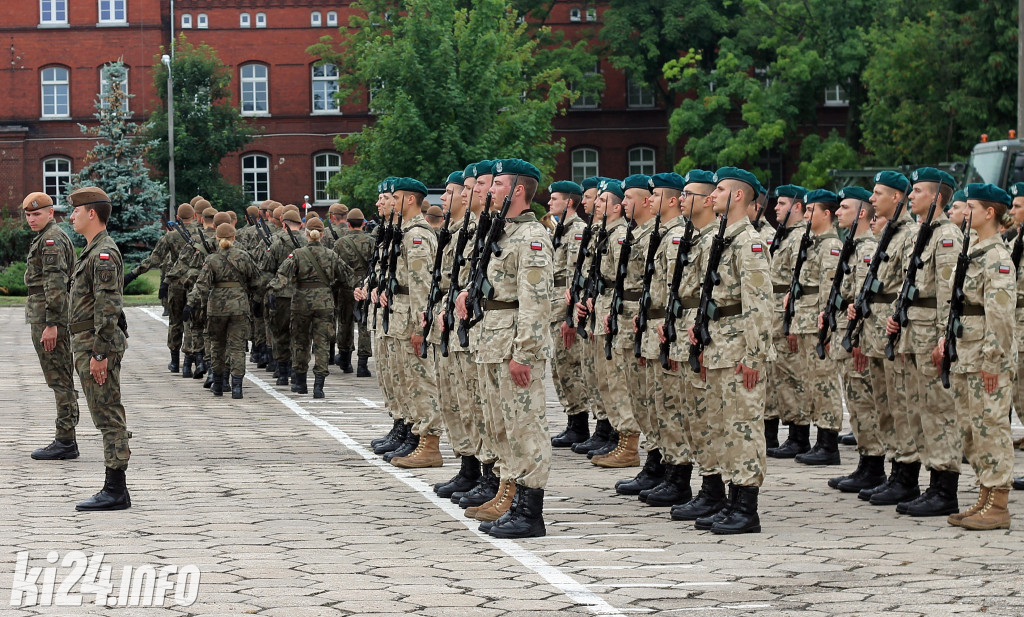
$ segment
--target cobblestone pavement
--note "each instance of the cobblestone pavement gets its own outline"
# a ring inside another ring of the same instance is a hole
[[[912,519],[828,489],[824,481],[838,470],[772,461],[761,499],[763,534],[721,538],[669,520],[667,512],[613,493],[613,481],[637,470],[603,470],[564,450],[556,451],[546,502],[547,538],[517,541],[495,540],[479,533],[457,507],[434,496],[429,486],[456,473],[457,461],[447,454],[444,468],[404,471],[378,461],[364,446],[391,427],[374,380],[333,373],[327,383],[327,398],[319,401],[268,384],[268,373],[254,369],[247,380],[244,401],[213,397],[196,381],[169,374],[159,309],[128,309],[131,337],[122,376],[134,452],[128,477],[134,507],[117,513],[75,513],[73,504],[97,491],[103,480],[100,440],[84,408],[79,430],[80,459],[64,462],[32,461],[28,452],[52,440],[53,401],[43,382],[20,309],[0,309],[0,341],[6,358],[0,390],[0,615],[260,615],[290,617],[329,615],[482,617],[531,615],[862,616],[1023,615],[1024,611],[1024,510],[1020,491],[1011,497],[1016,530],[970,533],[935,519]],[[194,603],[177,605],[171,592],[154,607],[106,607],[86,594],[81,607],[41,606],[52,589],[77,582],[70,561],[60,562],[37,580],[38,596],[13,593],[20,552],[30,568],[46,568],[76,550],[91,558],[101,551],[113,572],[113,595],[118,598],[125,566],[131,566],[140,585],[142,569],[196,566],[202,573]],[[551,432],[559,432],[565,420],[548,383]],[[973,502],[978,493],[968,472],[961,481],[961,503]],[[855,452],[843,447],[844,470],[853,469]]]

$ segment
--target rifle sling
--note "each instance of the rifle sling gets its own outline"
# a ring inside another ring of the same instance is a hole
[[[292,252],[298,257],[304,257],[313,267],[321,283],[326,287],[330,287],[329,279],[322,267],[317,260],[308,246],[304,247],[298,248]]]

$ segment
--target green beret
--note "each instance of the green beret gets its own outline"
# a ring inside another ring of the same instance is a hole
[[[548,188],[548,193],[556,193],[577,194],[582,195],[584,189],[577,183],[570,181],[555,181]]]
[[[684,190],[686,183],[685,179],[677,173],[671,172],[667,173],[659,173],[651,176],[648,186],[650,190],[657,188],[667,188],[680,191]]]
[[[1010,206],[1012,201],[1010,195],[1002,189],[992,184],[976,183],[971,183],[965,187],[964,192],[967,199],[994,202]]]
[[[787,184],[776,187],[774,191],[774,196],[777,198],[782,197],[793,198],[797,200],[802,200],[807,192],[807,189],[801,186],[792,184]]]
[[[621,199],[624,197],[624,192],[622,189],[622,184],[619,180],[608,178],[602,178],[602,179],[598,186],[599,193],[609,192],[615,195]]]
[[[463,173],[465,179],[475,178],[481,175],[490,175],[492,162],[489,160],[484,160],[479,162],[467,165]]]
[[[831,191],[823,189],[818,189],[816,190],[808,191],[803,200],[805,204],[820,203],[833,204],[838,205],[838,196]]]
[[[644,190],[650,190],[649,183],[652,177],[642,174],[635,174],[627,177],[622,181],[621,187],[624,191],[631,188],[640,188]]]
[[[391,176],[389,176],[382,181],[379,186],[380,190],[378,191],[381,193],[394,193],[394,181],[398,178]]]
[[[948,173],[932,167],[923,167],[912,171],[910,180],[914,184],[921,182],[934,182],[947,185],[954,189],[956,184],[953,177]]]
[[[1024,196],[1024,182],[1019,182],[1013,184],[1009,186],[1008,191],[1012,197]]]
[[[494,175],[516,175],[530,177],[539,181],[541,176],[539,169],[532,164],[522,159],[499,159],[494,161]]]
[[[839,191],[838,196],[839,200],[844,200],[849,198],[856,199],[861,201],[870,202],[871,192],[862,187],[856,186],[851,186],[849,187],[845,187]]]
[[[584,191],[594,188],[597,188],[601,178],[596,176],[586,178],[581,182],[581,186]]]
[[[949,203],[960,202],[966,202],[966,196],[964,190],[957,190],[952,196]],[[1024,187],[1021,188],[1024,189]]]
[[[898,191],[905,192],[909,189],[910,183],[905,176],[897,172],[888,170],[879,172],[874,176],[874,182],[894,189]]]
[[[736,179],[749,185],[754,191],[754,197],[764,192],[764,188],[757,179],[751,172],[734,167],[727,166],[721,168],[715,172],[713,178],[716,185],[723,180],[728,179]]]
[[[399,191],[405,191],[421,193],[425,196],[429,192],[426,186],[418,180],[406,177],[398,177],[400,178],[395,178],[392,184],[392,192]]]
[[[712,184],[711,185],[717,184],[714,180],[714,173],[709,171],[699,169],[695,169],[690,171],[682,178],[684,186],[690,183]]]
[[[462,171],[454,171],[447,176],[446,184],[456,184],[462,186],[464,183],[464,177]]]

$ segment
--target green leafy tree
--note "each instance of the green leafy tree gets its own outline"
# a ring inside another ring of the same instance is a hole
[[[842,182],[837,183],[828,173],[831,169],[848,169],[857,167],[859,163],[858,153],[853,149],[845,138],[840,137],[836,131],[832,131],[824,141],[816,134],[809,135],[803,140],[800,150],[800,161],[796,172],[790,182],[804,186],[828,188],[838,190],[848,183]]]
[[[360,203],[374,202],[377,182],[394,174],[422,178],[428,185],[441,183],[448,173],[473,161],[491,157],[520,157],[535,163],[546,177],[553,171],[555,157],[564,147],[562,140],[552,140],[552,120],[572,95],[567,84],[593,65],[582,46],[562,43],[553,48],[541,48],[540,40],[555,41],[548,29],[531,27],[501,0],[470,0],[462,9],[452,0],[409,0],[400,4],[382,0],[366,0],[352,5],[357,11],[337,42],[330,35],[308,49],[308,53],[339,68],[339,100],[348,101],[371,95],[370,108],[376,120],[355,134],[335,140],[338,151],[351,154],[354,160],[333,177],[328,189]]]
[[[218,58],[216,50],[205,44],[194,46],[182,34],[176,41],[174,58],[171,64],[174,86],[175,198],[176,203],[187,202],[197,194],[205,197],[219,209],[231,208],[241,213],[248,204],[241,187],[227,182],[219,172],[220,161],[228,154],[238,151],[251,142],[258,129],[240,115],[239,110],[232,104],[231,71]],[[157,56],[154,68],[154,85],[162,105],[152,113],[147,129],[148,135],[157,145],[149,151],[149,162],[166,177],[169,162],[167,143],[167,68]]]
[[[147,140],[141,133],[141,127],[130,120],[132,113],[128,110],[127,101],[132,95],[125,93],[122,84],[126,83],[127,72],[122,62],[117,61],[102,68],[103,81],[107,85],[96,103],[95,117],[98,121],[97,126],[78,125],[82,132],[97,139],[97,143],[85,157],[86,165],[70,179],[66,188],[67,194],[86,186],[95,186],[104,190],[111,199],[112,211],[106,228],[117,244],[127,263],[139,260],[147,255],[161,235],[161,214],[168,199],[162,184],[150,178],[145,162],[146,154],[157,145],[154,140]],[[83,237],[71,231],[79,246],[85,245]]]

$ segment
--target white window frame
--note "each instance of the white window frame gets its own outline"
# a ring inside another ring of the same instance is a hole
[[[627,107],[634,109],[649,109],[655,107],[655,98],[653,88],[631,77],[627,79]]]
[[[193,29],[193,21],[191,13],[182,13],[181,18],[180,29]]]
[[[123,110],[128,113],[129,110],[129,97],[127,96],[129,92],[129,68],[125,66],[125,76],[122,85],[123,94],[125,94]],[[104,70],[106,66],[100,67],[99,74],[100,81],[99,98],[101,102],[104,100],[104,96],[109,88],[109,83],[104,76]]]
[[[341,156],[336,152],[321,152],[315,154],[313,158],[313,170],[314,200],[316,204],[332,203],[336,197],[326,193],[326,186],[332,176],[341,171]],[[337,164],[330,164],[335,161]]]
[[[127,24],[127,0],[98,0],[98,24]],[[120,11],[121,17],[116,16]]]
[[[592,110],[599,109],[601,105],[601,93],[580,93],[580,96],[570,105],[570,109],[575,110]],[[600,73],[600,63],[598,60],[593,71],[586,74],[588,75],[595,75]],[[572,89],[576,89],[573,85]]]
[[[68,0],[40,0],[40,19],[39,26],[64,26],[68,25]],[[47,19],[47,13],[49,13],[49,19]],[[64,17],[57,17],[62,14]]]
[[[594,6],[586,9],[585,16],[585,20],[588,22],[597,22],[597,10]]]
[[[581,183],[585,178],[599,175],[599,154],[598,150],[588,147],[580,147],[572,150],[570,154],[571,174],[574,182]],[[588,155],[592,155],[593,160],[586,160],[591,157]]]
[[[824,105],[827,107],[849,107],[849,96],[846,90],[842,86],[841,84],[836,84],[825,89]]]
[[[569,18],[570,22],[582,22],[582,10],[578,7],[572,7],[569,11]]]
[[[251,153],[241,157],[242,183],[244,194],[255,204],[269,199],[270,191],[270,156],[259,153]],[[259,184],[263,185],[262,190]]]
[[[654,175],[656,168],[656,150],[648,146],[637,146],[629,150],[627,159],[628,163],[629,175],[640,174],[649,175]]]
[[[310,13],[310,26],[317,28],[322,27],[323,23],[323,20],[321,12],[315,10]]]
[[[335,95],[338,91],[338,79],[339,73],[337,67],[331,63],[319,66],[314,65],[311,70],[311,86],[312,96],[311,105],[312,113],[318,115],[332,115],[341,113]],[[329,70],[333,70],[333,75],[325,75]],[[323,97],[323,101],[318,101],[318,95]],[[317,71],[322,72],[319,76]]]
[[[255,18],[255,24],[256,28],[267,28],[267,18],[266,13],[262,12],[257,12]]]
[[[240,86],[241,115],[248,116],[269,116],[269,68],[264,64],[252,62],[239,66]],[[260,77],[255,73],[249,77],[245,73],[249,70],[262,69],[264,76]],[[246,110],[247,96],[251,96],[252,109]],[[263,110],[258,108],[260,100],[256,97],[262,93]]]
[[[208,29],[209,25],[209,19],[207,13],[198,13],[196,21],[196,27],[199,29]]]
[[[239,28],[251,28],[251,22],[252,24],[251,15],[247,12],[241,12],[239,20]]]
[[[53,118],[70,118],[70,72],[68,68],[61,66],[50,66],[43,68],[40,72],[42,118],[46,119]],[[60,78],[58,73],[53,73],[52,78],[47,80],[48,71],[63,71],[63,79]],[[53,112],[47,113],[47,98],[52,99]],[[58,103],[63,97],[63,107]]]
[[[338,13],[335,11],[328,11],[326,17],[326,25],[329,27],[338,27]]]
[[[63,156],[50,156],[42,160],[43,182],[44,192],[52,198],[55,204],[59,204],[64,194],[64,188],[71,179],[72,171],[72,162],[70,158]],[[51,163],[54,169],[48,169]]]

